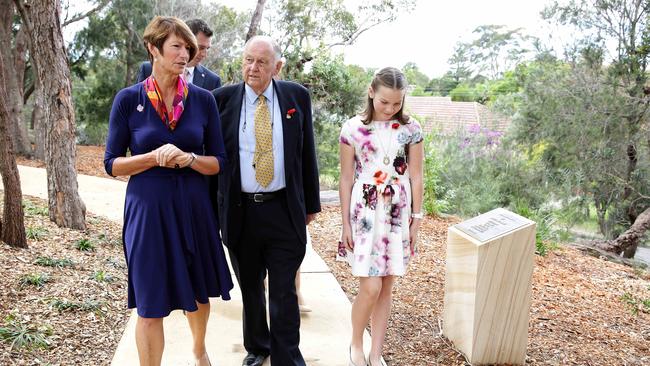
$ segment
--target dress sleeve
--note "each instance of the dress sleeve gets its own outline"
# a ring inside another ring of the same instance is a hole
[[[339,142],[346,145],[353,146],[352,142],[353,142],[352,138],[351,129],[351,120],[348,120],[342,124],[341,130],[339,138]]]
[[[113,177],[112,170],[113,162],[118,157],[122,157],[126,156],[126,152],[130,142],[130,132],[128,124],[128,98],[124,96],[127,94],[122,91],[117,94],[113,103],[109,119],[109,124],[104,159],[105,172]]]
[[[220,170],[222,172],[228,162],[221,127],[220,116],[216,102],[212,95],[209,95],[209,98],[205,98],[207,104],[208,120],[204,138],[205,155],[210,156],[215,156],[219,162]]]
[[[410,137],[409,142],[411,144],[415,144],[419,143],[423,141],[423,136],[422,129],[420,124],[416,119],[412,118],[411,117],[411,121],[409,124]]]

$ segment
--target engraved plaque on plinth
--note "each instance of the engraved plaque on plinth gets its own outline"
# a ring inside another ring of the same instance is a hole
[[[467,357],[472,364],[524,364],[526,352],[535,245],[535,222],[502,208],[498,208],[448,228],[443,321],[443,332]]]

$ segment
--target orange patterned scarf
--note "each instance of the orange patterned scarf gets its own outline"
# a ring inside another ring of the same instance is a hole
[[[182,77],[178,77],[177,87],[177,91],[172,104],[172,110],[168,111],[165,104],[162,99],[159,86],[156,80],[151,75],[143,81],[144,88],[150,101],[163,122],[170,130],[174,130],[184,110],[184,105],[188,92],[188,87],[186,82]]]

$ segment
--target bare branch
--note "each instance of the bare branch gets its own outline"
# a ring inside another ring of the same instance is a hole
[[[107,6],[110,1],[111,0],[101,0],[99,4],[94,8],[85,13],[81,13],[76,15],[71,18],[66,20],[62,25],[62,28],[65,27],[70,24],[84,19],[100,11],[105,7]]]

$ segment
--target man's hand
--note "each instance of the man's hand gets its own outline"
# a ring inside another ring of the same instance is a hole
[[[309,225],[315,218],[317,214],[315,213],[313,214],[307,214],[306,217],[306,225]]]

